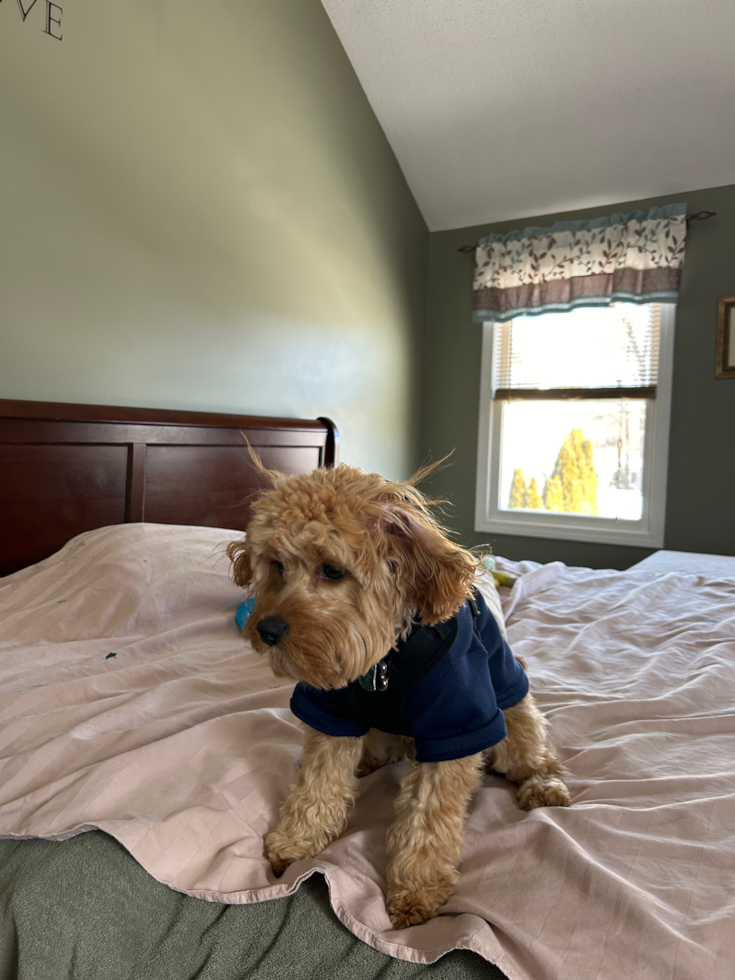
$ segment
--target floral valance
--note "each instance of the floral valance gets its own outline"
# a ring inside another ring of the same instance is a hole
[[[522,315],[565,311],[580,306],[608,305],[615,302],[676,302],[686,238],[686,204],[674,204],[665,207],[585,221],[559,222],[549,228],[531,227],[504,235],[491,235],[481,240],[476,251],[473,315],[474,321],[503,321]]]

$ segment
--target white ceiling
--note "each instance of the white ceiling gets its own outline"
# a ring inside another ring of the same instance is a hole
[[[447,229],[735,183],[735,0],[322,0],[431,230]]]

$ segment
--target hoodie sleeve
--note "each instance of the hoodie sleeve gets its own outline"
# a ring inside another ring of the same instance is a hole
[[[350,716],[349,707],[337,691],[326,691],[315,689],[303,683],[298,683],[291,698],[290,707],[293,714],[308,725],[324,734],[336,737],[360,737],[365,735],[369,729]]]
[[[528,679],[521,663],[514,658],[510,648],[503,636],[494,616],[488,607],[482,595],[478,590],[476,597],[479,612],[478,627],[484,647],[487,651],[491,680],[497,704],[501,709],[513,706],[525,697],[529,689]]]

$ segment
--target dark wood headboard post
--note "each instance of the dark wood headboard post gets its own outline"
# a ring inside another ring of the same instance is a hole
[[[323,423],[327,430],[327,434],[324,458],[324,466],[328,468],[333,468],[339,464],[339,443],[340,439],[338,430],[334,422],[330,419],[326,417],[319,417],[318,421]]]
[[[49,556],[78,533],[107,525],[132,522],[199,525],[246,530],[252,494],[265,486],[250,457],[248,445],[255,449],[267,468],[297,474],[338,463],[339,434],[331,419],[304,420],[194,412],[6,400],[0,399],[0,577]]]

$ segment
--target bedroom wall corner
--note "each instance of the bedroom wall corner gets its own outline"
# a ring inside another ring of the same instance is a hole
[[[0,192],[0,397],[304,417],[331,416],[342,430],[342,459],[396,477],[406,476],[418,462],[418,357],[425,323],[429,235],[403,175],[319,0],[221,0],[211,5],[182,0],[70,3],[0,4],[0,119],[2,166]]]
[[[547,226],[557,221],[580,219],[659,206],[676,201],[687,202],[688,212],[717,211],[717,217],[690,225],[676,321],[670,446],[664,545],[665,549],[735,555],[735,523],[732,519],[732,489],[735,484],[735,457],[730,448],[729,422],[735,417],[735,381],[715,379],[715,351],[718,296],[735,294],[735,273],[731,259],[735,251],[735,185],[731,185],[571,212],[526,217],[512,221],[432,233],[426,342],[423,370],[421,456],[438,458],[455,449],[451,466],[433,477],[432,491],[453,501],[447,520],[464,544],[491,544],[497,553],[512,559],[561,560],[568,564],[625,569],[650,554],[651,549],[515,536],[481,534],[474,531],[474,515],[480,378],[481,328],[471,322],[473,254],[461,254],[456,249],[492,232],[502,234],[526,225]]]

